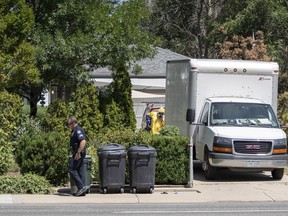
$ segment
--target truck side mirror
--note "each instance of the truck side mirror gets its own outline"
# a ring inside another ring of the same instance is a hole
[[[190,108],[188,108],[186,114],[186,121],[190,123],[190,124],[195,121],[195,110]]]

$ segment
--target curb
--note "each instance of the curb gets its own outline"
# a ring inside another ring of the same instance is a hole
[[[188,188],[187,186],[181,185],[155,185],[154,188],[154,192],[160,193],[171,192],[199,192],[197,189],[193,188]],[[71,194],[70,188],[68,187],[64,187],[66,188],[54,188],[54,190],[53,194],[60,194],[58,193],[65,194]],[[99,184],[91,184],[89,191],[89,193],[94,193],[92,194],[100,193],[98,194],[102,193],[100,191]],[[131,193],[129,185],[125,185],[124,188],[124,193]]]

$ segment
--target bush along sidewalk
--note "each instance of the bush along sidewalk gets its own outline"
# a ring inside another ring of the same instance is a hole
[[[27,175],[19,176],[0,176],[0,194],[50,194],[53,192],[53,188],[50,184],[44,177],[33,174],[25,174]]]
[[[114,131],[98,137],[97,141],[92,141],[88,149],[88,153],[92,158],[92,178],[94,182],[99,182],[99,166],[98,162],[97,149],[101,146],[107,145],[109,143],[114,143],[119,144],[125,146],[128,151],[130,147],[138,145],[147,145],[155,148],[157,153],[156,159],[156,163],[155,184],[171,184],[180,185],[187,184],[189,176],[189,152],[187,146],[190,140],[186,137],[174,135],[170,136],[164,135],[152,135],[146,132],[135,132],[127,130],[120,131]],[[129,180],[128,171],[128,158],[127,158],[125,179],[127,184]]]

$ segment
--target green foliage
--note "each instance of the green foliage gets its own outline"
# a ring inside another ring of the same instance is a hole
[[[108,128],[118,130],[125,127],[123,127],[123,123],[125,118],[124,114],[117,105],[113,98],[113,93],[112,86],[111,84],[108,86],[104,86],[106,87],[99,88],[99,92],[100,110],[103,115],[103,128]]]
[[[95,87],[93,83],[87,83],[89,84],[84,84],[79,86],[76,90],[71,96],[69,107],[70,107],[70,113],[78,118],[78,123],[82,126],[85,131],[88,138],[91,137],[96,136],[102,127],[103,125],[103,118],[101,112],[100,114],[99,105],[98,92]]]
[[[78,85],[83,81],[88,81],[91,69],[106,66],[113,68],[113,70],[118,71],[119,66],[128,65],[127,70],[131,67],[134,62],[140,59],[153,56],[155,50],[150,46],[153,42],[153,38],[149,31],[140,25],[148,18],[149,12],[144,0],[129,1],[118,4],[113,4],[106,0],[82,1],[72,0],[48,1],[50,2],[42,1],[28,0],[27,2],[33,9],[35,20],[35,27],[31,37],[36,47],[36,54],[37,66],[40,71],[43,85],[41,89],[34,85],[32,86],[33,94],[28,94],[30,101],[37,102],[40,97],[29,97],[35,95],[39,96],[44,87],[48,87],[55,83],[67,87],[73,87]],[[128,121],[132,118],[129,113]]]
[[[20,118],[20,112],[22,107],[22,103],[20,97],[16,95],[10,94],[6,91],[0,91],[0,111],[1,109],[0,116],[0,153],[1,151],[0,158],[0,175],[2,175],[7,172],[10,165],[14,162],[13,153],[12,140],[13,140],[15,136],[15,132],[19,122]]]
[[[288,125],[288,92],[287,92],[280,94],[278,97],[278,107],[277,114],[279,121],[281,125],[286,126]],[[285,130],[286,134],[288,134],[288,130],[284,128],[284,132]]]
[[[176,136],[172,137],[168,136],[156,136],[155,134],[149,146],[150,145],[155,148],[157,152],[156,165],[156,173],[155,180],[156,184],[185,184],[188,182],[189,170],[189,157],[187,148],[188,138],[184,137]]]
[[[43,177],[32,174],[25,174],[27,175],[19,176],[0,176],[0,193],[3,194],[48,194],[52,192],[52,190],[51,186],[47,180]]]
[[[152,135],[144,131],[135,132],[129,128],[125,130],[107,130],[105,133],[101,134],[97,137],[97,141],[93,142],[93,149],[91,144],[90,146],[89,155],[92,155],[93,161],[96,156],[98,158],[94,161],[97,163],[91,165],[93,166],[92,171],[94,180],[98,180],[99,170],[98,157],[95,150],[110,143],[114,143],[119,144],[125,146],[127,151],[128,151],[130,147],[138,145],[143,144],[154,147],[157,151],[156,166],[156,174],[155,178],[156,184],[186,184],[188,180],[189,170],[189,161],[188,152],[187,148],[188,138],[179,136],[172,136]],[[127,177],[128,163],[128,158],[126,158],[127,165],[126,166],[126,175]]]
[[[179,136],[180,134],[180,133],[179,129],[175,126],[169,125],[165,125],[162,129],[161,127],[160,133],[161,135],[166,136]]]
[[[41,134],[42,130],[41,131],[40,123],[38,119],[29,118],[29,116],[25,114],[22,114],[21,117],[21,119],[15,132],[15,140],[17,140],[25,135],[34,134]]]
[[[150,143],[152,138],[148,133],[144,131],[134,132],[134,130],[128,128],[124,128],[120,130],[107,129],[97,136],[98,145],[105,145],[111,143],[116,143],[124,146],[128,148],[132,146],[141,144]]]
[[[123,123],[125,120],[125,115],[120,109],[117,105],[115,101],[112,99],[110,104],[106,104],[105,110],[104,113],[104,127],[116,129],[116,130],[119,129],[124,128],[124,124]]]
[[[209,7],[210,6],[218,7],[219,0],[214,0],[212,5],[208,0],[201,1],[191,0],[181,0],[181,4],[178,0],[171,0],[167,1],[159,0],[154,0],[150,20],[150,25],[153,32],[162,39],[162,45],[161,47],[170,49],[178,53],[191,57],[198,58],[207,57],[208,53],[207,40],[206,36],[210,33],[210,29],[208,26],[210,20],[208,15]]]
[[[5,174],[10,166],[14,161],[13,162],[14,157],[13,159],[12,149],[13,150],[11,141],[9,141],[9,137],[7,133],[5,133],[0,127],[0,153],[1,151],[0,158],[0,175],[1,175]]]
[[[26,134],[17,140],[16,151],[15,153],[17,162],[19,163],[21,173],[29,173],[31,172],[44,177],[53,185],[60,185],[67,182],[68,175],[67,171],[69,142],[67,137],[63,137],[62,133],[52,132],[46,132],[48,133],[36,134],[32,133]]]
[[[24,0],[13,0],[9,1],[1,1],[0,6],[0,80],[0,86],[7,88],[11,91],[19,93],[29,86],[28,83],[39,83],[39,72],[35,66],[35,50],[33,46],[27,39],[33,25],[34,19],[32,11],[26,4]]]
[[[9,135],[8,136],[12,135],[15,130],[20,118],[20,113],[23,105],[20,97],[14,94],[10,94],[6,91],[0,91],[0,111],[1,109],[0,118],[0,128],[5,132]]]
[[[123,128],[119,130],[111,129],[106,128],[106,129],[97,135],[98,136],[93,139],[95,140],[91,139],[88,141],[88,145],[87,154],[91,156],[92,156],[92,176],[94,180],[99,181],[99,159],[97,153],[97,148],[105,146],[110,143],[114,143],[119,144],[126,147],[127,151],[129,147],[143,143],[149,143],[152,138],[147,132],[140,132],[136,133],[131,129],[127,128]],[[128,169],[125,170],[128,171]]]
[[[89,140],[87,144],[87,155],[91,156],[92,163],[91,170],[91,176],[95,181],[99,181],[99,159],[97,153],[97,148],[101,146],[95,147],[98,145],[94,145],[91,143],[95,143],[93,141]]]
[[[112,97],[114,102],[115,101],[120,111],[124,116],[124,118],[122,122],[121,123],[121,118],[117,121],[122,124],[123,127],[128,127],[134,129],[135,129],[136,124],[136,120],[133,107],[133,102],[131,97],[132,91],[132,86],[129,74],[127,68],[124,67],[118,70],[111,76],[113,76],[112,89],[113,87],[113,92]]]
[[[59,99],[57,100],[56,100],[48,106],[46,114],[45,118],[44,116],[42,122],[43,126],[47,128],[47,130],[51,131],[55,131],[63,133],[68,135],[67,132],[66,128],[67,120],[69,117],[69,104],[64,101]]]

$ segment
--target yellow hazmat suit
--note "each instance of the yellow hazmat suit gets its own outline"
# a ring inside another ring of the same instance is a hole
[[[164,115],[165,111],[163,107],[161,107],[157,112],[153,111],[149,113],[149,117],[151,118],[151,128],[150,133],[153,134],[159,134],[161,129],[164,125]]]

